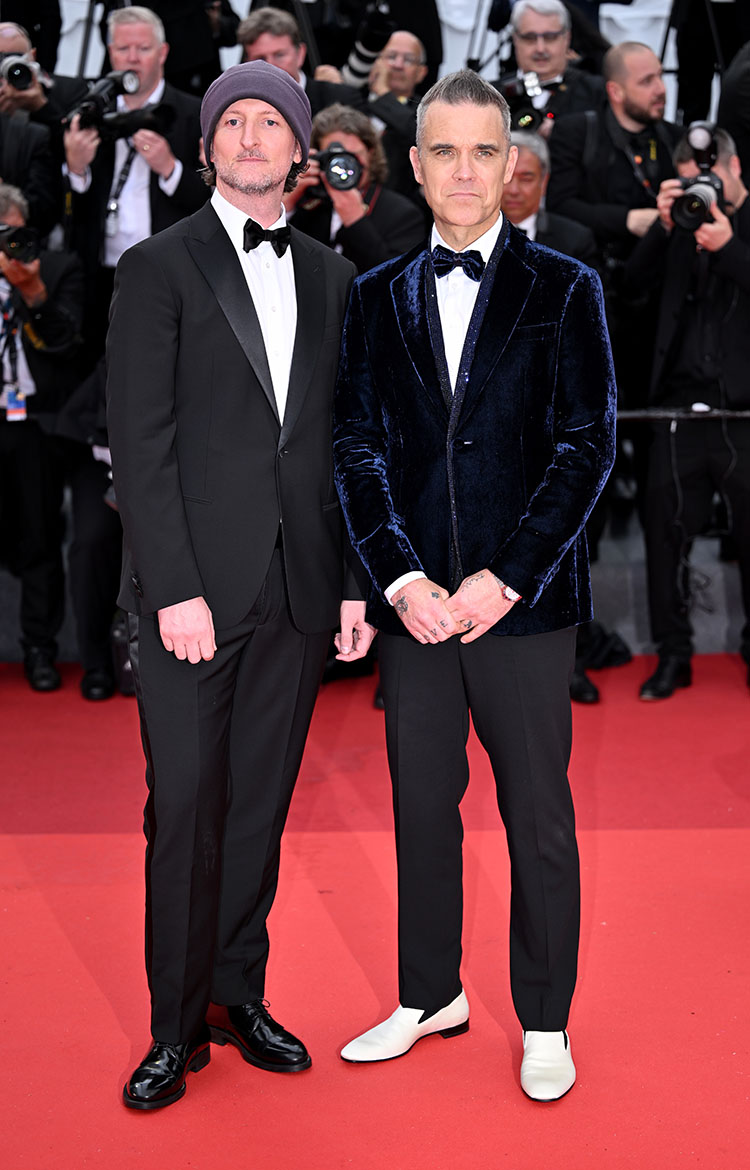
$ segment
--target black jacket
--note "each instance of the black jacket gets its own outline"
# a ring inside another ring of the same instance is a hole
[[[706,287],[705,297],[708,317],[713,326],[711,351],[701,354],[708,371],[722,388],[723,404],[730,409],[750,409],[750,257],[750,196],[733,216],[735,237],[719,252],[706,254],[711,281]],[[654,358],[650,383],[651,401],[657,403],[663,396],[665,381],[670,372],[669,361],[683,324],[682,311],[691,288],[696,250],[694,236],[690,232],[675,228],[669,235],[658,221],[641,241],[626,264],[624,290],[639,294],[644,288],[661,286]]]
[[[596,269],[598,257],[595,238],[590,229],[568,218],[541,209],[537,214],[536,237],[537,242],[580,261]]]
[[[342,254],[355,265],[360,274],[409,250],[424,239],[425,233],[424,219],[420,211],[405,197],[380,185],[374,185],[366,194],[369,212],[365,217],[348,227],[341,227],[334,242],[341,247]],[[294,226],[307,235],[327,245],[331,243],[331,228],[332,206],[327,200],[321,202],[312,210],[297,210],[292,219]]]
[[[29,204],[28,224],[45,236],[60,218],[62,191],[59,168],[55,163],[50,144],[49,131],[44,127],[30,123],[26,114],[19,113],[11,115],[0,114],[0,174],[3,182],[11,184],[21,189]]]

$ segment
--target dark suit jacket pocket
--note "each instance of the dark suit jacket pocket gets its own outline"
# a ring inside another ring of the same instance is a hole
[[[521,326],[516,328],[511,336],[511,340],[525,341],[548,340],[552,340],[556,336],[558,327],[556,322],[542,323],[535,325]]]

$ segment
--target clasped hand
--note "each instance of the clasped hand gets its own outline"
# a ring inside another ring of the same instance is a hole
[[[407,629],[417,641],[423,644],[434,644],[445,641],[457,634],[461,635],[461,643],[468,643],[478,639],[506,615],[514,603],[505,598],[498,578],[486,568],[465,578],[453,595],[429,579],[421,578],[408,584],[398,591],[393,600],[394,609]]]

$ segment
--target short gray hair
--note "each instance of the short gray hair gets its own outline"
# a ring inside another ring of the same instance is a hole
[[[543,16],[555,16],[559,18],[564,31],[569,32],[571,28],[571,18],[568,10],[561,0],[516,0],[511,12],[510,23],[513,33],[518,32],[520,21],[527,11],[531,11]]]
[[[511,135],[511,145],[515,145],[519,150],[524,149],[535,155],[539,160],[544,175],[550,174],[550,154],[548,144],[539,134],[528,131],[514,131]]]
[[[446,75],[434,84],[422,98],[417,109],[417,121],[416,138],[417,150],[421,149],[426,111],[434,102],[443,102],[450,105],[472,104],[483,107],[495,106],[501,115],[503,126],[503,135],[507,146],[510,142],[510,109],[505,99],[496,88],[487,82],[472,70],[465,69]]]
[[[18,187],[4,183],[0,183],[0,221],[3,221],[6,214],[9,209],[14,208],[22,214],[24,221],[28,221],[29,215],[29,205],[27,199]]]
[[[147,24],[153,28],[156,40],[160,44],[164,44],[166,39],[164,24],[157,14],[150,9],[140,6],[132,6],[127,8],[113,9],[107,17],[107,44],[111,44],[115,28],[129,24]]]

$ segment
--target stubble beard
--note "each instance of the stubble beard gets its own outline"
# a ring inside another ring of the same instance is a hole
[[[217,177],[227,187],[244,194],[262,198],[277,189],[283,189],[289,169],[282,170],[281,168],[261,176],[253,177],[243,174],[240,168],[229,164],[216,169]]]

